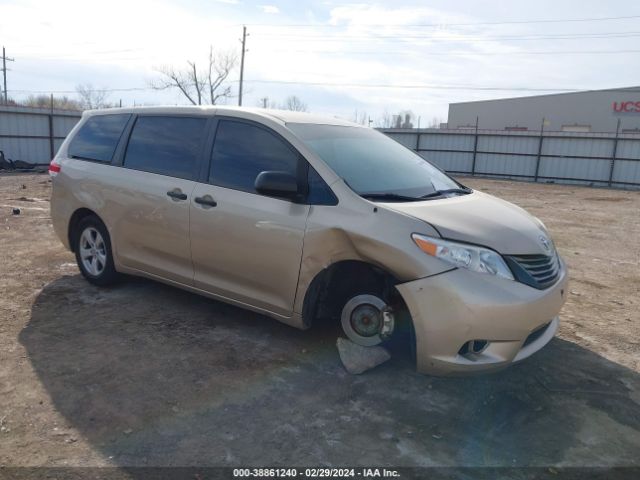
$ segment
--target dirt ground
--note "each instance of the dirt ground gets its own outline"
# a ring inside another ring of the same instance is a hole
[[[50,182],[47,175],[4,175],[0,177],[0,466],[144,466],[237,465],[551,466],[640,466],[640,192],[474,179],[462,180],[471,186],[518,204],[545,221],[570,269],[571,283],[558,338],[531,359],[497,374],[453,379],[417,375],[408,361],[400,356],[360,377],[347,374],[340,363],[332,332],[314,329],[303,333],[268,318],[150,281],[130,279],[111,289],[94,288],[80,277],[73,257],[54,236],[49,217]]]

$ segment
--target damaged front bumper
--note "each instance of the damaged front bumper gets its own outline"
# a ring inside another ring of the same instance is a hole
[[[418,372],[436,375],[451,375],[496,370],[527,357],[539,350],[553,338],[559,326],[558,314],[565,300],[568,280],[566,268],[563,263],[558,281],[552,286],[544,290],[538,290],[518,282],[460,269],[456,269],[396,286],[409,309],[415,329],[417,366]]]

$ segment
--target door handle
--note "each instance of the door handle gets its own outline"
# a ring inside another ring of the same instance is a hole
[[[206,195],[202,197],[196,197],[195,196],[194,201],[199,204],[206,207],[213,207],[217,206],[217,202],[209,195]]]
[[[167,192],[167,196],[168,196],[176,200],[186,200],[187,198],[187,194],[183,193],[180,189],[177,188],[175,189]]]

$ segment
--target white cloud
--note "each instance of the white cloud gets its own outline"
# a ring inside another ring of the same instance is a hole
[[[287,22],[317,25],[303,28],[251,26],[251,22],[264,23],[263,13],[280,13],[278,7],[271,5],[229,7],[219,2],[243,4],[240,0],[201,0],[200,6],[187,7],[176,0],[114,0],[96,17],[86,6],[87,0],[29,1],[5,3],[0,0],[0,29],[9,56],[17,58],[11,66],[9,89],[73,89],[77,83],[89,83],[106,88],[145,87],[156,74],[152,67],[164,65],[185,66],[187,60],[205,63],[209,45],[238,52],[242,23],[248,23],[245,96],[247,105],[254,105],[258,98],[268,96],[278,102],[293,91],[309,104],[312,111],[350,115],[356,106],[375,117],[385,110],[411,109],[425,118],[437,115],[445,117],[449,102],[520,94],[513,92],[485,92],[453,89],[381,88],[343,85],[491,85],[545,87],[604,87],[613,82],[617,86],[638,76],[639,68],[634,66],[620,67],[628,57],[615,55],[594,57],[587,55],[570,56],[516,55],[511,53],[526,50],[613,50],[615,45],[603,47],[583,39],[579,45],[554,41],[544,43],[500,40],[499,36],[541,33],[540,25],[502,27],[478,26],[456,27],[451,24],[480,22],[482,18],[402,3],[368,5],[358,4],[319,7],[315,5]],[[128,102],[184,102],[179,93],[138,91],[122,94]],[[319,83],[315,85],[252,83],[251,79]],[[548,32],[560,31],[558,24],[545,27]],[[440,27],[410,27],[416,24],[436,24]],[[232,76],[234,81],[239,77],[237,69]],[[319,19],[329,18],[329,24]]]

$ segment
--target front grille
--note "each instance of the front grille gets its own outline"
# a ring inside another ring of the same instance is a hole
[[[505,257],[517,280],[538,289],[543,289],[547,288],[555,283],[560,273],[560,262],[556,253],[551,256],[541,255],[511,255]]]

